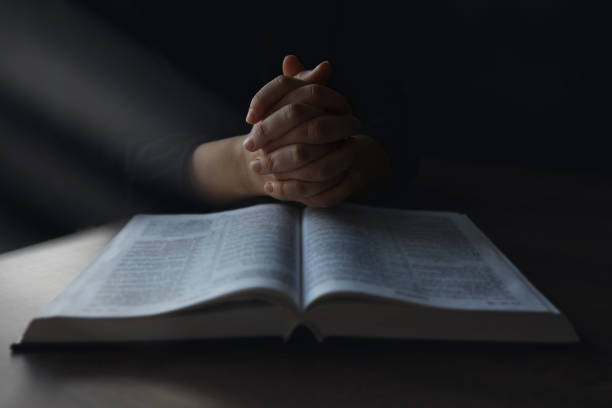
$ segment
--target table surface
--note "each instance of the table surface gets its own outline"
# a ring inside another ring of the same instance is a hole
[[[13,354],[8,346],[19,337],[30,319],[68,284],[117,231],[118,225],[106,226],[4,254],[0,258],[0,407],[44,407],[265,406],[470,406],[612,406],[612,214],[612,184],[609,176],[585,173],[428,160],[422,163],[421,174],[411,188],[412,207],[466,212],[535,285],[570,318],[584,341],[576,348],[404,343],[398,345],[277,348],[249,346],[168,348],[119,350],[55,351]]]

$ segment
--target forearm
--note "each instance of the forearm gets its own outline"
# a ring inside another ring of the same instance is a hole
[[[262,182],[258,182],[255,175],[247,168],[247,163],[256,155],[245,150],[242,143],[246,135],[241,135],[202,144],[196,148],[191,157],[190,170],[191,182],[194,189],[204,202],[215,205],[228,204],[264,194]]]

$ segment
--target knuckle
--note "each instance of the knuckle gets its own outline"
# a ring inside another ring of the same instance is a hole
[[[321,99],[323,96],[324,91],[322,86],[318,84],[310,84],[308,85],[307,85],[309,97],[315,101]]]
[[[308,150],[304,145],[300,144],[296,144],[293,148],[293,159],[295,163],[301,163],[307,160],[308,160]]]
[[[288,182],[284,181],[279,181],[278,184],[278,194],[279,198],[283,200],[287,200],[289,198],[290,194],[290,189],[288,185]]]
[[[276,198],[281,199],[284,197],[285,191],[285,187],[283,182],[281,181],[277,181],[273,183],[273,192],[272,196]]]
[[[287,76],[282,75],[278,75],[274,80],[274,84],[279,87],[283,87],[287,85],[288,81],[289,81]]]
[[[278,189],[275,188],[274,191],[278,190],[277,194],[279,198],[283,198],[285,197],[285,193],[286,187],[284,182],[280,181],[279,182],[275,184],[278,186]]]
[[[295,120],[296,114],[296,105],[294,104],[287,104],[285,108],[285,119],[290,122],[294,120]]]
[[[274,170],[275,162],[271,154],[263,154],[260,159],[261,160],[262,170],[272,171]]]
[[[323,131],[323,127],[322,120],[318,119],[313,120],[309,121],[308,125],[308,129],[307,131],[309,140],[314,141],[312,142],[320,141],[323,137],[322,135]]]
[[[304,110],[303,106],[299,104],[287,104],[285,110],[285,117],[287,121],[292,122],[293,122],[299,119],[299,118],[302,114]]]
[[[265,139],[265,130],[262,122],[259,122],[253,126],[253,137],[257,142],[262,141]]]

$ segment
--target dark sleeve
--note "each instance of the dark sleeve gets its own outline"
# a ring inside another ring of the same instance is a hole
[[[133,196],[142,194],[152,196],[164,203],[164,207],[177,209],[199,207],[201,212],[203,206],[201,199],[197,197],[190,182],[190,157],[199,144],[208,141],[204,138],[169,135],[164,137],[135,142],[128,140],[124,150],[123,166],[126,177],[127,188]]]
[[[210,210],[194,190],[189,173],[192,153],[200,144],[233,136],[248,131],[243,116],[214,94],[204,90],[197,84],[184,85],[180,79],[175,78],[161,85],[151,86],[150,90],[156,94],[155,98],[150,98],[137,106],[128,107],[123,117],[131,129],[121,142],[123,166],[130,193],[133,197],[146,196],[159,203],[159,211],[191,211],[204,212]],[[131,111],[140,114],[140,120],[134,120]],[[113,134],[121,134],[124,129],[115,129]],[[144,114],[138,111],[145,108]]]

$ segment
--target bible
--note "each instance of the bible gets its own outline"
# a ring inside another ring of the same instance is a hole
[[[456,213],[383,209],[352,204],[326,209],[280,204],[264,204],[210,214],[135,215],[84,271],[30,322],[19,345],[200,340],[274,337],[287,339],[297,327],[306,327],[318,341],[333,338],[571,343],[579,341],[570,323],[519,271],[465,215]]]

